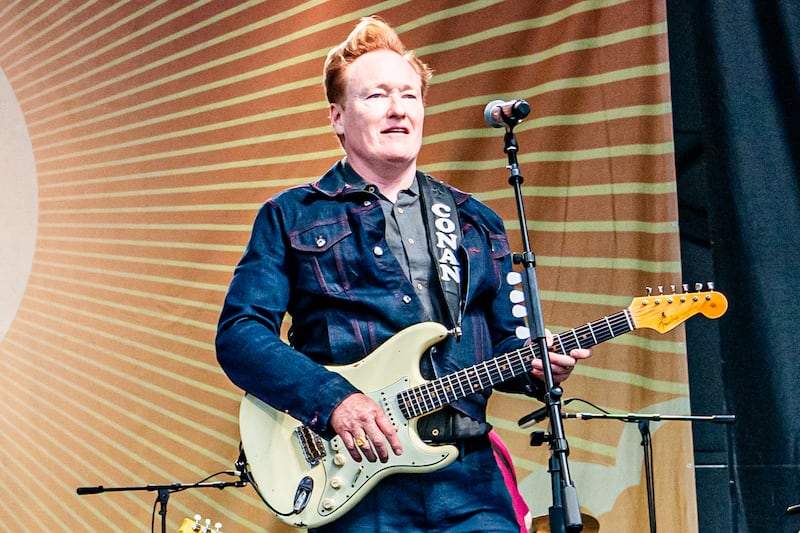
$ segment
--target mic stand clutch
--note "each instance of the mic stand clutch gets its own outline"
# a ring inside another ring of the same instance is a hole
[[[552,438],[550,442],[551,456],[549,464],[552,489],[552,505],[549,510],[550,528],[553,533],[576,533],[582,531],[583,527],[576,488],[571,478],[568,463],[568,445],[564,432],[561,417],[561,405],[562,389],[554,384],[546,340],[539,292],[535,271],[535,256],[531,250],[527,229],[521,186],[524,180],[520,173],[517,158],[518,146],[513,131],[514,126],[521,122],[527,112],[522,116],[507,116],[501,108],[500,112],[506,127],[504,138],[504,151],[508,157],[508,167],[510,171],[509,183],[514,189],[524,252],[513,254],[513,262],[523,266],[522,277],[529,328],[531,333],[531,341],[538,344],[544,368],[545,403],[549,411]],[[490,122],[490,126],[499,127]]]

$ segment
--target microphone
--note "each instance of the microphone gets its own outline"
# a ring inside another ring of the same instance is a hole
[[[94,487],[81,487],[77,488],[77,494],[79,495],[96,494],[104,492],[106,490],[102,485]]]
[[[545,406],[538,409],[519,419],[518,424],[520,428],[527,428],[543,420],[549,416],[549,406]],[[561,402],[565,405],[571,402],[574,398],[569,398]],[[566,416],[562,414],[562,418],[566,418]]]
[[[484,117],[486,122],[490,127],[499,128],[505,125],[513,127],[520,123],[529,114],[531,109],[529,104],[525,100],[519,99],[506,101],[498,100],[491,101],[485,108]]]

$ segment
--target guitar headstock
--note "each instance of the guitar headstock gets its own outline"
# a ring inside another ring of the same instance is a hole
[[[688,284],[682,285],[683,292],[677,293],[674,284],[670,287],[672,294],[665,293],[663,287],[659,287],[655,294],[651,288],[647,288],[648,296],[634,298],[628,309],[630,313],[636,328],[648,328],[664,333],[673,329],[689,318],[697,314],[702,314],[708,318],[713,319],[719,318],[726,312],[728,305],[727,299],[722,293],[714,291],[713,283],[709,282],[705,287],[701,284],[695,284],[695,292],[690,292]]]
[[[194,519],[184,518],[179,530],[178,533],[222,533],[222,524],[218,522],[211,526],[211,519],[206,518],[205,520],[201,522],[202,518],[200,514],[195,514]]]

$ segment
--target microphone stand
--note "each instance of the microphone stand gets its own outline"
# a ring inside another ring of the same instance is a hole
[[[508,116],[500,111],[506,126],[504,138],[504,151],[507,155],[510,174],[508,182],[514,189],[524,252],[513,254],[514,263],[523,265],[522,279],[529,326],[531,333],[531,341],[538,344],[543,364],[546,391],[544,399],[548,409],[551,428],[549,472],[551,477],[552,505],[549,510],[550,529],[554,533],[576,533],[582,531],[583,527],[576,487],[571,477],[567,458],[569,450],[563,427],[561,413],[561,398],[564,391],[554,383],[546,339],[540,298],[535,269],[535,256],[531,250],[528,234],[521,187],[524,179],[520,173],[517,158],[518,147],[513,129],[522,119],[517,117]]]
[[[564,413],[560,416],[564,419],[579,419],[583,420],[598,419],[611,419],[631,423],[636,422],[642,438],[641,443],[643,450],[650,533],[656,533],[656,510],[653,471],[653,459],[652,440],[649,425],[651,421],[695,421],[721,423],[731,423],[735,421],[735,415],[671,415],[626,413],[628,414],[596,413]],[[531,445],[538,445],[549,439],[538,431],[531,435]]]
[[[77,494],[81,495],[96,494],[106,492],[133,491],[157,491],[157,495],[156,502],[160,504],[159,511],[161,518],[161,532],[166,533],[166,523],[167,507],[169,499],[171,493],[193,488],[212,488],[223,489],[227,487],[243,487],[248,483],[243,479],[227,482],[220,481],[216,482],[203,482],[188,484],[175,483],[169,484],[149,484],[145,486],[109,487],[100,486],[88,487],[81,487],[77,488]]]

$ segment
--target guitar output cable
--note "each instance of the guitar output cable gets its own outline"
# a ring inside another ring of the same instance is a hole
[[[278,510],[269,503],[260,491],[258,486],[255,482],[250,471],[244,449],[240,442],[239,449],[239,456],[235,462],[236,471],[231,473],[239,476],[245,484],[249,483],[253,488],[258,496],[270,511],[277,515],[286,517],[298,514],[304,509],[308,502],[309,497],[313,488],[313,480],[307,476],[302,479],[299,484],[295,496],[293,508],[292,512],[283,512]]]

